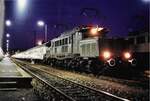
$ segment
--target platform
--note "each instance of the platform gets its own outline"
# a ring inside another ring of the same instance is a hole
[[[31,77],[31,76],[19,67],[13,62],[12,62],[10,58],[6,57],[1,61],[0,62],[0,77]]]
[[[9,57],[5,57],[1,62],[0,60],[0,90],[3,90],[5,88],[10,88],[8,89],[13,88],[18,88],[31,87],[31,85],[32,77],[18,66],[12,61],[11,60]]]

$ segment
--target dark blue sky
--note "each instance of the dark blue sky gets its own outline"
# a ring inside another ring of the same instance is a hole
[[[6,14],[5,19],[10,19],[12,22],[12,26],[8,28],[5,28],[5,33],[8,32],[11,34],[10,44],[10,48],[13,49],[26,49],[34,46],[33,45],[34,34],[36,34],[36,39],[43,39],[44,37],[44,29],[42,28],[37,27],[36,22],[39,20],[43,20],[48,26],[48,39],[51,39],[61,34],[59,33],[77,26],[87,24],[90,25],[96,25],[108,27],[110,30],[109,36],[125,36],[127,35],[129,30],[139,30],[146,26],[147,28],[148,26],[148,15],[149,17],[148,11],[149,13],[148,8],[149,4],[145,2],[142,1],[144,0],[27,0],[28,3],[26,8],[23,14],[21,15],[19,14],[15,0],[6,0]]]

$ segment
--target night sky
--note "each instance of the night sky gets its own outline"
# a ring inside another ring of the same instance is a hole
[[[26,49],[30,48],[34,46],[34,35],[36,35],[36,40],[44,39],[44,28],[38,27],[36,23],[37,23],[38,20],[43,20],[48,26],[48,38],[49,40],[61,34],[59,33],[65,31],[66,31],[80,25],[95,25],[104,26],[110,29],[108,36],[126,36],[130,30],[131,31],[142,30],[142,29],[147,27],[148,29],[148,20],[149,16],[148,12],[149,8],[149,2],[144,2],[144,0],[27,0],[27,5],[24,11],[20,13],[17,7],[17,3],[13,0],[7,0],[5,1],[6,9],[5,14],[5,19],[8,19],[12,21],[12,26],[8,27],[5,27],[5,33],[10,33],[11,37],[10,38],[10,48],[11,50],[15,49],[23,50],[21,49]],[[4,44],[5,42],[5,36],[4,38]]]

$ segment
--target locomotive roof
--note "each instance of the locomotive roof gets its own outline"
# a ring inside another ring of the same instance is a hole
[[[82,30],[88,29],[94,26],[78,26],[80,27],[76,27],[71,30],[63,32],[64,33],[60,33],[62,34],[56,38],[61,37],[62,37],[71,35],[76,32],[78,32]]]
[[[66,36],[67,36],[72,34],[78,31],[79,31],[79,27],[76,27],[71,30],[67,31],[66,31],[62,33],[61,33],[60,37],[63,36],[61,37]]]

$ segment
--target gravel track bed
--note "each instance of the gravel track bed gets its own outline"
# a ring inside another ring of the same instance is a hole
[[[84,85],[98,89],[103,90],[118,96],[126,98],[131,100],[138,101],[148,101],[149,99],[149,88],[145,89],[142,89],[144,88],[137,86],[139,85],[139,81],[137,85],[136,83],[138,82],[135,81],[131,81],[133,80],[126,81],[126,83],[125,84],[116,82],[113,82],[118,80],[114,78],[105,77],[101,76],[103,77],[96,78],[91,76],[83,75],[77,73],[67,72],[69,71],[60,70],[52,68],[48,68],[45,66],[38,66],[38,65],[36,66],[32,65],[32,66],[40,68],[46,70],[55,75],[57,75],[64,78],[71,80],[75,82],[80,83]],[[130,87],[128,84],[128,83],[131,85]],[[109,79],[111,80],[108,80]]]
[[[81,86],[77,84],[64,79],[60,78],[57,76],[51,75],[47,73],[46,73],[43,71],[33,68],[27,67],[30,71],[34,73],[45,80],[49,82],[50,85],[51,83],[51,85],[64,93],[68,95],[74,99],[76,100],[74,101],[120,101],[120,100],[113,97],[111,97],[107,95],[100,93],[96,92],[98,91],[91,90],[82,86]]]
[[[0,101],[41,101],[41,99],[37,96],[35,95],[33,89],[18,89],[15,91],[0,91]]]
[[[36,65],[32,65],[33,67],[43,69],[50,72],[51,74],[59,76],[63,78],[68,79],[73,81],[87,86],[92,87],[96,89],[103,90],[105,91],[121,97],[129,99],[133,101],[148,101],[149,99],[149,89],[148,87],[144,88],[143,88],[139,86],[135,86],[138,85],[140,83],[138,81],[138,84],[137,83],[137,81],[128,80],[124,81],[123,80],[120,84],[120,81],[118,82],[117,83],[118,79],[102,76],[101,76],[98,78],[95,77],[90,75],[75,73],[63,70],[59,70],[54,68],[52,68],[49,66]],[[127,84],[129,83],[130,85]],[[124,82],[126,83],[123,83]]]

